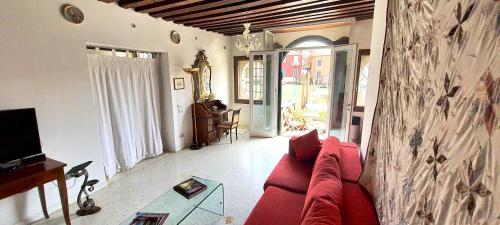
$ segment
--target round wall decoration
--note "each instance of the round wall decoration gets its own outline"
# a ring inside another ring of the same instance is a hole
[[[171,41],[176,44],[179,44],[180,42],[180,37],[179,33],[175,32],[177,31],[172,31],[170,34]]]
[[[69,4],[66,4],[62,6],[62,12],[66,20],[73,23],[78,24],[82,23],[84,20],[84,15],[82,11],[77,7]]]

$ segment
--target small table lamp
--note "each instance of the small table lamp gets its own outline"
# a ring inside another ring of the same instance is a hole
[[[193,134],[194,132],[194,142],[190,147],[191,150],[198,150],[202,148],[202,146],[198,143],[197,132],[196,113],[196,105],[195,105],[192,107],[193,119],[194,129]],[[183,71],[191,75],[192,92],[193,96],[193,100],[194,104],[196,104],[195,94],[194,89],[194,74],[196,74],[199,70],[199,68],[191,67],[187,68],[183,68]]]

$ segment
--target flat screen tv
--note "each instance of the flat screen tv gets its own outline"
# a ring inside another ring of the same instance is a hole
[[[31,157],[38,155],[41,155],[42,151],[37,122],[36,113],[34,108],[29,108],[27,109],[3,110],[0,111],[0,164],[4,164],[13,161]]]

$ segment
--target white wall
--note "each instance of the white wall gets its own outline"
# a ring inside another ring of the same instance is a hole
[[[358,45],[358,49],[370,49],[372,36],[372,29],[373,19],[368,19],[370,20],[366,20],[356,21],[355,25],[354,36],[352,42],[353,43],[357,43]]]
[[[180,114],[175,110],[171,111],[171,122],[175,124],[162,123],[176,128],[172,137],[174,141],[164,143],[167,150],[177,150],[190,144],[192,135],[190,114],[191,94],[189,76],[180,69],[192,64],[199,49],[205,49],[214,74],[213,83],[217,97],[227,102],[229,98],[228,78],[229,74],[229,51],[223,48],[229,44],[229,38],[221,35],[179,25],[132,11],[123,9],[113,4],[108,4],[94,0],[40,0],[34,1],[2,0],[0,10],[0,95],[0,109],[33,107],[37,109],[40,133],[43,144],[43,151],[50,157],[67,163],[69,167],[88,160],[95,161],[89,169],[92,178],[99,179],[105,186],[105,178],[96,113],[93,103],[85,47],[86,43],[93,43],[160,52],[168,52],[168,62],[162,57],[163,85],[171,85],[172,77],[185,77],[188,88],[180,91],[172,91],[170,86],[165,87],[171,105],[179,105]],[[42,217],[41,209],[36,190],[0,200],[0,225],[11,225],[24,219],[29,222]],[[80,7],[85,14],[85,21],[78,25],[67,22],[60,14],[60,6],[65,3],[70,3]],[[61,207],[56,187],[50,183],[45,185],[49,210],[53,211]],[[181,44],[175,45],[169,39],[170,30],[177,30],[181,36]],[[70,200],[74,202],[78,189],[78,184],[69,190]],[[135,23],[137,27],[132,29],[131,23]],[[180,138],[181,131],[185,134],[184,138]]]
[[[375,4],[371,43],[369,75],[368,79],[367,92],[365,107],[361,141],[361,152],[363,160],[366,158],[366,153],[367,151],[369,138],[371,134],[371,130],[374,112],[378,94],[379,81],[383,50],[383,46],[385,38],[386,18],[387,0],[378,0]]]

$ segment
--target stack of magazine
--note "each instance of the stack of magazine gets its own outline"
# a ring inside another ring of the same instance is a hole
[[[163,225],[166,220],[169,214],[167,213],[151,213],[137,212],[136,216],[132,222],[131,221],[130,225]]]
[[[205,190],[206,190],[207,186],[204,184],[192,178],[189,179],[175,186],[174,187],[173,189],[177,192],[183,196],[188,199],[190,199]]]

